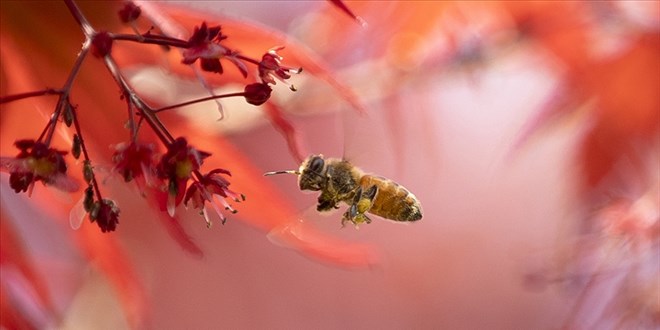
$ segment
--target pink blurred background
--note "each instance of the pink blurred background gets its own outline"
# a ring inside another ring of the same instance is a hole
[[[511,19],[488,4],[457,3],[448,9],[436,9],[447,4],[427,2],[402,3],[387,2],[347,3],[370,24],[364,29],[326,2],[193,2],[179,5],[207,11],[210,20],[222,24],[221,15],[254,21],[287,34],[319,54],[339,80],[359,95],[368,113],[361,116],[323,81],[304,73],[291,79],[298,89],[294,94],[278,84],[273,97],[299,132],[306,152],[347,158],[364,170],[390,178],[410,189],[423,204],[424,219],[407,225],[378,219],[358,229],[340,227],[342,209],[324,216],[315,212],[316,195],[299,192],[294,176],[267,177],[298,210],[301,220],[335,237],[374,246],[379,262],[364,268],[345,268],[323,262],[274,243],[263,232],[230,216],[226,225],[207,229],[194,210],[179,213],[182,225],[205,254],[196,258],[181,249],[152,217],[136,190],[110,178],[107,183],[122,211],[118,236],[148,297],[149,310],[144,327],[158,329],[258,328],[367,329],[439,328],[462,329],[526,329],[615,327],[624,313],[605,316],[616,280],[585,293],[586,282],[529,285],[529,275],[543,273],[589,278],[590,266],[580,275],[561,273],[582,261],[570,261],[576,242],[583,239],[577,226],[585,216],[578,146],[591,122],[583,110],[526,134],[537,113],[554,97],[567,67],[535,43],[516,43],[514,33],[506,28]],[[24,195],[13,195],[3,175],[2,188],[3,212],[16,219],[36,219],[12,223],[25,238],[37,264],[65,318],[57,327],[111,329],[128,327],[116,294],[103,274],[85,262],[73,243],[63,239],[67,219],[47,222],[48,212],[33,209]],[[222,102],[228,117],[219,123],[214,105],[203,104],[176,111],[190,122],[190,128],[210,135],[223,134],[262,172],[298,168],[284,140],[257,109],[242,102]],[[205,92],[194,82],[182,82],[154,67],[137,66],[124,68],[139,93],[167,104],[202,96]],[[658,29],[657,6],[643,10],[637,19]],[[657,270],[657,260],[649,259],[643,265]],[[657,150],[651,168],[657,170]],[[223,150],[208,150],[220,157]],[[626,268],[623,261],[612,268]],[[36,198],[45,189],[37,187]],[[419,19],[420,25],[407,25]]]

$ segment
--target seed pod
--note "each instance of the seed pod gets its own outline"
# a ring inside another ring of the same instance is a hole
[[[86,189],[84,193],[84,198],[83,202],[84,210],[89,213],[91,211],[94,204],[94,194],[92,185],[89,185]]]
[[[176,180],[170,179],[169,182],[168,187],[168,191],[169,195],[174,196],[176,196],[178,193],[178,185]]]
[[[93,223],[98,217],[99,211],[101,207],[101,205],[99,201],[95,201],[97,202],[94,202],[89,213],[90,219]]]
[[[83,176],[85,181],[89,184],[90,184],[93,178],[93,168],[90,161],[89,160],[85,160],[83,166]]]
[[[72,154],[75,159],[79,159],[81,152],[81,142],[80,138],[78,134],[74,134],[73,136],[72,149]]]
[[[70,103],[68,101],[64,103],[63,116],[62,114],[65,125],[70,128],[73,122],[73,109]]]

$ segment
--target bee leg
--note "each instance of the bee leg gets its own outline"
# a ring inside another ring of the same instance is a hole
[[[342,218],[342,228],[345,226],[346,222],[350,221],[357,225],[357,224],[354,220],[357,214],[357,206],[356,204],[352,204],[347,210],[344,214]]]
[[[371,224],[371,219],[364,213],[368,212],[372,208],[373,202],[378,191],[378,187],[374,185],[369,188],[363,192],[362,187],[360,187],[356,190],[355,195],[353,202],[349,208],[344,215],[342,222],[342,226],[346,221],[350,221],[356,225],[363,223]]]
[[[357,208],[357,204],[352,204],[349,208],[344,214],[342,220],[342,226],[343,228],[348,221],[352,222],[357,228],[359,224],[366,223],[368,224],[371,223],[371,219],[367,215],[363,213],[358,213]]]
[[[322,194],[318,197],[318,200],[317,211],[321,212],[328,211],[334,208],[334,209],[338,208],[335,201],[331,198]]]
[[[373,202],[378,191],[378,187],[374,185],[367,189],[366,191],[362,192],[360,187],[359,189],[360,193],[359,198],[354,201],[355,204],[357,204],[358,212],[359,214],[363,214],[369,211],[373,205]]]

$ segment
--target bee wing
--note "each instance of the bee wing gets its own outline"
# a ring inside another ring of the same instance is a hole
[[[85,217],[87,213],[84,208],[84,200],[85,196],[83,195],[70,211],[69,218],[70,225],[72,229],[76,230],[80,228]]]
[[[25,159],[17,159],[13,157],[0,157],[0,171],[8,172],[19,171],[27,171],[27,166],[24,160]]]
[[[291,244],[287,241],[286,237],[291,235],[296,236],[299,230],[305,226],[311,224],[304,224],[307,222],[312,222],[312,225],[321,227],[330,225],[332,223],[336,224],[336,222],[330,221],[313,221],[319,217],[327,217],[336,216],[338,210],[332,210],[320,213],[316,209],[316,205],[311,205],[304,210],[301,211],[297,221],[273,229],[267,234],[267,238],[274,244],[279,246],[291,248]]]
[[[341,118],[340,125],[341,126],[338,132],[338,136],[342,137],[343,141],[342,150],[342,159],[352,162],[359,163],[361,156],[370,152],[369,146],[370,142],[367,140],[372,133],[373,127],[369,120],[371,116],[369,113],[358,113],[354,111],[346,110],[338,114]]]
[[[75,192],[80,189],[80,185],[78,181],[64,174],[59,174],[54,176],[51,185],[60,190],[66,192]]]
[[[319,260],[341,265],[348,266],[364,265],[373,266],[377,264],[379,258],[375,249],[371,246],[367,244],[345,242],[338,239],[322,235],[323,231],[304,221],[291,222],[274,228],[269,232],[268,237],[272,242],[280,246],[304,252],[306,255],[317,258]]]
[[[348,110],[341,113],[343,143],[342,158],[349,161],[355,166],[371,168],[372,164],[384,163],[383,160],[390,160],[392,155],[390,146],[392,145],[391,136],[386,130],[387,126],[383,122],[382,116],[375,110],[370,109],[370,112],[360,113]]]

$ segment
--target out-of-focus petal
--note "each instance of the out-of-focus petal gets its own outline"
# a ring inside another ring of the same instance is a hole
[[[307,155],[307,154],[302,147],[300,137],[294,126],[284,117],[280,107],[271,103],[267,103],[264,107],[267,114],[273,126],[278,129],[285,139],[289,148],[289,150],[297,162],[302,162]]]
[[[29,315],[27,315],[21,311],[19,309],[15,302],[11,300],[8,296],[7,290],[3,289],[4,290],[0,290],[0,312],[2,315],[2,319],[0,319],[0,326],[7,329],[36,329],[35,325],[33,324],[33,320],[29,319]]]
[[[186,251],[197,258],[201,258],[204,254],[200,247],[195,242],[185,231],[178,219],[170,217],[166,212],[159,212],[158,217],[159,220],[166,229],[169,235]],[[157,202],[152,198],[149,203],[154,210],[158,210]],[[146,199],[144,203],[147,203]]]
[[[101,233],[96,226],[86,225],[75,233],[81,233],[77,237],[88,259],[92,261],[108,278],[115,288],[122,303],[123,310],[130,325],[134,328],[141,328],[149,318],[148,301],[147,295],[141,282],[129,261],[129,259],[115,236]]]
[[[57,313],[45,280],[36,270],[30,257],[25,248],[25,243],[21,240],[3,211],[0,215],[0,271],[4,274],[0,283],[2,290],[0,311],[1,309],[3,317],[2,326],[10,326],[5,321],[5,312],[8,318],[7,322],[14,322],[19,324],[24,322],[28,324],[28,328],[34,327],[45,326],[43,313],[48,313],[51,318],[56,317]],[[24,297],[11,297],[11,293],[17,290],[22,291]],[[34,308],[25,308],[18,300],[31,300],[21,302],[28,304]],[[18,278],[23,280],[19,283],[15,282]],[[15,290],[9,290],[12,286]],[[9,276],[11,271],[13,275]]]
[[[333,265],[341,265],[355,267],[375,266],[378,262],[378,256],[374,248],[366,244],[350,244],[342,240],[328,236],[302,220],[297,221],[293,220],[278,227],[273,228],[268,234],[268,237],[273,243],[297,250],[307,256],[312,257]]]

